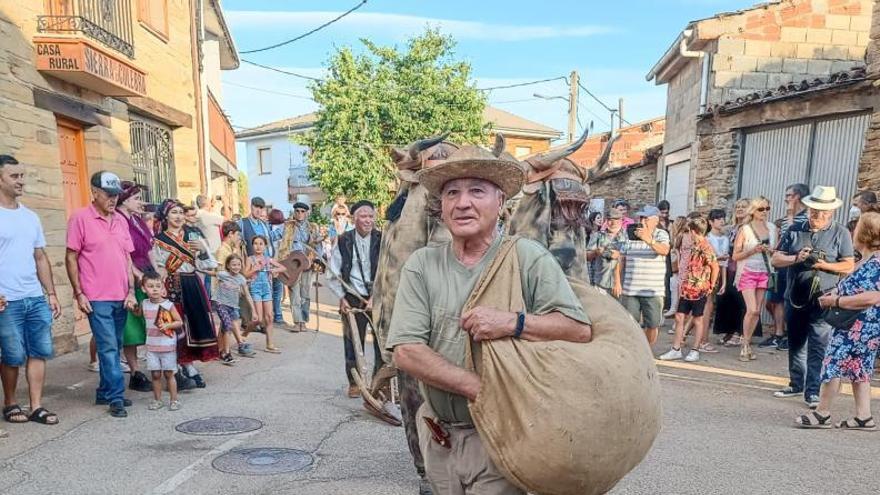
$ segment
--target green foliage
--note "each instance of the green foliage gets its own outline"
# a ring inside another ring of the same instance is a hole
[[[237,184],[239,200],[239,209],[238,213],[244,216],[249,214],[249,207],[250,203],[248,177],[243,171],[239,171]]]
[[[448,131],[452,132],[451,140],[460,143],[484,143],[485,135],[482,125],[482,113],[486,103],[485,95],[476,89],[470,78],[471,68],[467,62],[453,60],[454,39],[429,28],[424,34],[408,41],[404,50],[394,47],[382,47],[362,38],[365,52],[357,54],[347,47],[339,49],[329,60],[327,79],[313,83],[311,88],[314,100],[321,105],[314,130],[295,139],[310,148],[309,167],[311,178],[331,197],[341,193],[353,200],[370,199],[384,206],[392,199],[395,187],[395,170],[389,155],[389,146],[403,147],[413,141]]]

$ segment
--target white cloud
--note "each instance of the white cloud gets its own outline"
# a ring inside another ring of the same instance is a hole
[[[613,27],[587,24],[568,26],[495,24],[475,21],[467,21],[385,13],[355,13],[346,17],[334,26],[355,32],[360,36],[379,34],[398,39],[404,39],[421,30],[427,25],[440,28],[444,32],[452,35],[458,39],[517,41],[558,38],[586,37],[615,32]],[[301,28],[310,28],[328,21],[340,14],[336,12],[245,11],[230,10],[224,14],[234,29],[258,29],[263,30],[282,27],[286,30],[293,30]]]

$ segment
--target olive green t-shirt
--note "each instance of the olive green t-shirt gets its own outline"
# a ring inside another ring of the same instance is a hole
[[[501,244],[500,235],[479,263],[468,269],[455,258],[451,243],[419,249],[412,254],[403,268],[394,307],[386,347],[390,350],[401,344],[424,343],[455,365],[464,367],[467,332],[460,328],[461,311],[485,267],[493,259]],[[526,314],[542,315],[557,311],[579,322],[589,323],[589,319],[567,281],[562,270],[551,253],[538,243],[527,239],[518,239],[516,247],[519,260]],[[465,397],[421,384],[422,393],[440,419],[451,422],[472,423]]]

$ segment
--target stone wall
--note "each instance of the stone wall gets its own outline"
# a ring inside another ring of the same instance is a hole
[[[718,133],[700,135],[698,143],[698,165],[693,172],[695,185],[694,190],[698,191],[703,190],[707,193],[705,202],[695,204],[694,209],[705,213],[714,208],[722,208],[730,212],[736,199],[738,176],[737,176],[740,148],[740,131],[723,131]]]
[[[665,138],[663,144],[665,153],[672,153],[690,145],[696,140],[696,130],[694,124],[699,113],[702,67],[701,59],[689,59],[685,66],[668,82]]]
[[[872,0],[800,0],[771,5],[753,10],[726,20],[709,20],[706,27],[708,31],[719,29],[725,31],[717,38],[717,51],[713,54],[709,98],[709,104],[715,104],[732,100],[756,91],[776,88],[787,83],[826,77],[832,73],[844,71],[856,66],[863,66],[871,22]]]
[[[590,192],[591,198],[604,198],[606,209],[610,207],[614,200],[622,198],[628,200],[633,208],[638,208],[646,204],[654,204],[656,200],[656,163],[649,163],[623,169],[613,170],[589,181]]]
[[[865,190],[880,191],[880,98],[877,98],[873,107],[876,111],[872,116],[872,122],[867,132],[864,150],[861,158],[857,184],[859,190]],[[869,75],[874,81],[875,86],[880,85],[880,1],[874,2],[873,19],[870,34],[871,39],[867,52],[867,59]]]

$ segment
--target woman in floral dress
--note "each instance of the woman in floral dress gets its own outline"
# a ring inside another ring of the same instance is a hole
[[[862,256],[862,260],[851,274],[841,280],[836,290],[819,298],[819,303],[824,308],[837,307],[847,310],[861,311],[857,321],[849,328],[835,328],[827,346],[821,375],[820,404],[810,415],[803,415],[795,419],[797,426],[805,428],[831,428],[831,406],[839,392],[842,381],[850,381],[852,385],[856,412],[855,417],[836,423],[837,428],[872,430],[877,428],[870,409],[871,393],[870,381],[874,370],[874,365],[880,345],[880,212],[867,212],[860,217],[853,236],[854,245]]]

